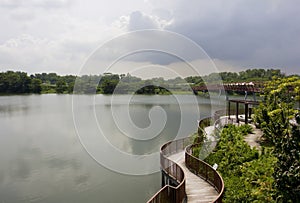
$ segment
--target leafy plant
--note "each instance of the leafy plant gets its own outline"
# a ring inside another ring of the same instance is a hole
[[[298,123],[293,124],[291,133],[284,136],[279,140],[275,144],[275,151],[274,149],[275,154],[278,159],[278,161],[275,167],[275,171],[273,175],[275,179],[274,185],[277,189],[276,198],[279,202],[300,202],[300,150],[299,152],[300,146],[300,130],[299,121]]]
[[[274,183],[273,183],[275,191],[274,198],[277,202],[300,202],[300,134],[299,123],[300,119],[299,114],[295,116],[296,123],[292,124],[290,123],[297,111],[294,109],[296,101],[300,104],[300,78],[296,76],[278,79],[275,79],[266,84],[264,94],[263,93],[264,100],[255,111],[255,121],[262,129],[264,133],[264,138],[271,143],[274,149],[273,154],[277,159],[273,173]]]
[[[239,128],[239,129],[243,135],[247,135],[253,133],[253,129],[252,126],[251,126],[248,124],[243,124],[245,125],[241,125]]]
[[[221,134],[220,140],[216,147],[215,151],[206,158],[205,161],[212,165],[215,163],[219,164],[218,170],[221,174],[225,183],[225,187],[224,202],[273,202],[272,196],[274,192],[273,184],[274,180],[272,176],[274,169],[274,165],[276,162],[276,158],[272,155],[271,150],[265,149],[260,153],[255,149],[251,149],[249,145],[244,140],[244,136],[247,131],[247,134],[253,130],[251,126],[243,125],[239,127],[234,125],[228,125],[227,128],[224,128]]]

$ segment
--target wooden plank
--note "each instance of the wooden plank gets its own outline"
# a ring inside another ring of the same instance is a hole
[[[218,192],[215,189],[215,188],[205,181],[187,169],[185,165],[184,155],[184,151],[177,153],[170,156],[169,157],[172,161],[176,162],[183,170],[185,174],[186,180],[186,191],[188,202],[193,203],[206,203],[211,202],[218,196]]]

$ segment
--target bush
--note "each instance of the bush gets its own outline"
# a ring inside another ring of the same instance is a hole
[[[215,163],[219,164],[218,170],[221,174],[225,183],[225,187],[224,202],[273,202],[272,195],[274,194],[274,190],[272,186],[274,181],[272,174],[274,170],[274,164],[276,163],[276,159],[269,150],[264,149],[261,154],[255,149],[251,149],[249,145],[244,140],[244,135],[253,131],[252,127],[248,125],[244,125],[239,127],[232,125],[228,125],[228,127],[223,129],[220,140],[213,153],[208,156],[205,161],[212,165]]]
[[[245,125],[241,125],[239,128],[239,129],[243,135],[247,135],[253,133],[253,129],[252,126],[251,126],[247,124],[243,124]]]

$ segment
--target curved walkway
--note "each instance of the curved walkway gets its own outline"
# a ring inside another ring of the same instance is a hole
[[[187,202],[194,203],[210,203],[214,201],[219,194],[218,193],[213,186],[187,169],[186,165],[185,164],[184,151],[177,153],[170,156],[168,158],[177,163],[183,170],[185,174],[186,180],[186,186]]]
[[[255,148],[259,150],[261,150],[261,147],[259,141],[261,138],[263,133],[261,129],[257,129],[254,125],[251,124],[251,125],[253,129],[253,133],[251,133],[246,136],[245,136],[244,140],[249,144],[251,148]]]

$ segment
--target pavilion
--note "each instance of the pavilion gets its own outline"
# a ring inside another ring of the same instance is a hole
[[[228,102],[228,115],[230,120],[231,104],[231,103],[235,103],[236,106],[235,111],[236,121],[238,124],[240,119],[239,116],[239,106],[240,104],[244,105],[245,109],[245,124],[248,124],[249,122],[249,118],[251,118],[252,110],[254,105],[258,105],[260,103],[257,101],[249,100],[233,99],[229,99]]]

